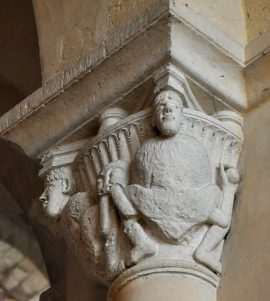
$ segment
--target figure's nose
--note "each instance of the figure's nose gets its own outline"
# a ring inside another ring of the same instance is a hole
[[[42,202],[46,201],[46,197],[45,190],[39,198],[40,202]]]
[[[170,106],[166,106],[165,111],[167,113],[171,113],[172,112],[172,108]]]
[[[39,200],[43,208],[44,207],[45,208],[47,206],[48,202],[46,194],[45,190],[39,198]]]

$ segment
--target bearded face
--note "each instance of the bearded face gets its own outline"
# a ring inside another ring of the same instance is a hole
[[[172,97],[169,92],[165,94],[164,94],[161,100],[158,101],[158,103],[155,107],[154,111],[155,123],[161,134],[161,135],[171,137],[169,136],[174,136],[179,132],[183,115],[181,106],[180,102],[176,99],[172,98]]]

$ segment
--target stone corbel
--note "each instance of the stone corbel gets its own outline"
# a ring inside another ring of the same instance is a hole
[[[46,189],[41,199],[48,215],[60,216],[60,222],[65,238],[73,250],[77,253],[90,276],[109,286],[108,300],[138,300],[133,293],[140,288],[144,278],[144,296],[139,300],[179,300],[179,296],[185,296],[188,287],[194,296],[187,300],[216,301],[216,293],[219,277],[222,272],[220,259],[225,237],[230,227],[235,196],[240,179],[237,164],[243,141],[242,118],[238,113],[228,110],[217,112],[212,116],[206,114],[193,94],[184,76],[176,67],[169,65],[153,74],[156,85],[156,96],[152,107],[128,116],[126,112],[118,108],[110,108],[101,115],[99,134],[81,146],[64,163],[56,159],[56,152],[51,152],[46,161],[50,167],[43,168],[41,174],[45,176]],[[57,208],[53,213],[45,208]],[[171,285],[174,291],[169,294]],[[62,159],[67,157],[62,153]]]

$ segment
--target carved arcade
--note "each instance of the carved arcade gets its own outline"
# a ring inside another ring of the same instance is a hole
[[[125,111],[112,108],[102,114],[100,131],[97,136],[84,143],[80,150],[74,151],[70,162],[60,160],[55,166],[49,164],[40,174],[45,178],[45,190],[40,199],[45,213],[56,220],[63,231],[66,241],[79,256],[84,266],[89,273],[104,283],[110,283],[124,271],[134,266],[142,266],[150,263],[154,266],[165,260],[174,260],[176,266],[188,261],[195,269],[200,267],[217,275],[221,273],[220,257],[225,237],[230,227],[235,196],[240,178],[237,168],[237,163],[242,144],[241,117],[235,112],[220,112],[214,117],[204,113],[184,80],[178,78],[178,88],[167,79],[165,84],[157,85],[159,90],[151,108],[129,116]],[[55,156],[53,151],[45,159]]]

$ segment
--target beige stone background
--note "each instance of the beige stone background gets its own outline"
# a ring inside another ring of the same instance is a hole
[[[268,276],[270,269],[270,245],[269,236],[270,224],[269,220],[270,210],[269,202],[270,188],[269,182],[270,178],[270,162],[269,158],[270,150],[269,136],[270,118],[270,102],[268,101],[253,109],[245,115],[245,133],[246,139],[244,153],[242,157],[243,180],[239,200],[236,207],[234,215],[234,221],[228,239],[223,256],[223,262],[225,269],[224,277],[222,278],[221,285],[219,292],[220,301],[239,300],[246,300],[250,301],[257,300],[268,301],[270,294]]]

